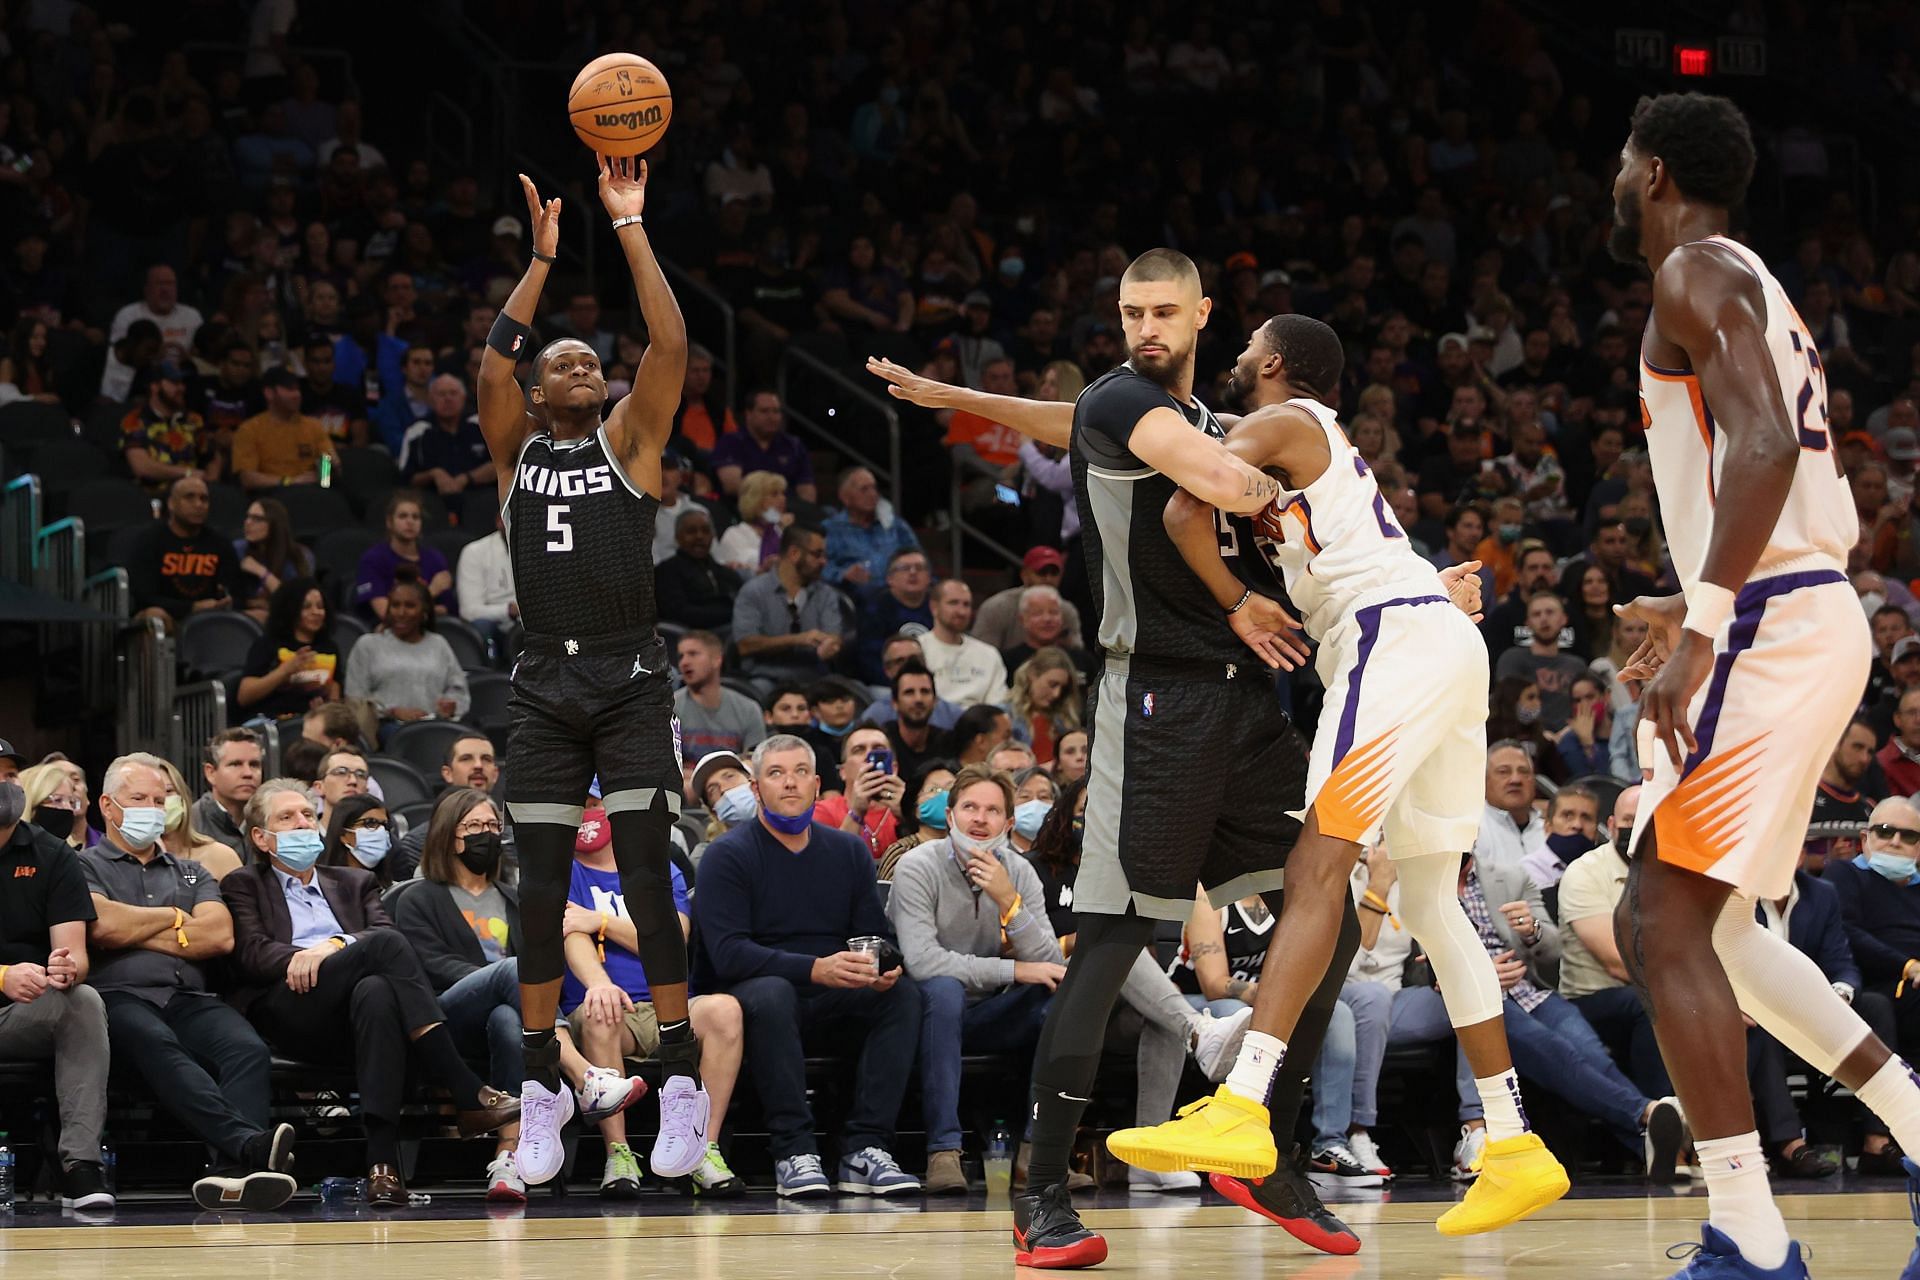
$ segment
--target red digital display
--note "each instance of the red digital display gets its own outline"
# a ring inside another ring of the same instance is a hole
[[[1686,77],[1706,77],[1712,73],[1712,59],[1711,52],[1707,47],[1679,45],[1674,48],[1675,71],[1678,75]]]

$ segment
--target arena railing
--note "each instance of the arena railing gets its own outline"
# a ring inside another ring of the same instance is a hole
[[[428,148],[438,156],[451,160],[456,168],[465,168],[472,164],[474,152],[474,127],[472,118],[467,111],[446,94],[436,90],[429,94],[425,123]],[[457,130],[459,142],[457,147],[442,144],[440,128],[442,120],[449,121]]]
[[[901,506],[902,478],[901,426],[898,413],[888,402],[825,361],[798,346],[788,345],[782,352],[777,371],[777,390],[788,417],[844,455],[846,465],[856,464],[870,468],[887,491],[897,513]],[[849,409],[865,409],[878,417],[884,430],[887,463],[883,466],[870,456],[870,445],[853,443]],[[826,391],[824,396],[794,394],[797,387]]]
[[[28,473],[9,481],[0,493],[0,577],[23,584],[32,583],[34,560],[41,511],[41,488],[38,476]]]
[[[36,530],[33,540],[32,586],[66,602],[80,602],[85,578],[86,543],[84,523],[78,517],[69,517]]]
[[[952,471],[950,489],[949,524],[951,576],[960,576],[964,566],[966,540],[969,536],[977,543],[1005,560],[1008,565],[1019,564],[1023,554],[1012,550],[987,534],[978,526],[963,519],[963,479],[956,466]]]
[[[201,770],[192,766],[209,738],[227,726],[225,687],[220,681],[205,681],[186,686],[177,685],[175,643],[159,620],[147,618],[121,631],[117,651],[119,670],[117,752],[147,751],[177,764],[196,797],[205,789]]]
[[[718,319],[720,335],[717,341],[695,332],[693,323],[687,324],[691,339],[712,350],[716,346],[720,349],[715,356],[715,363],[724,380],[725,401],[730,407],[738,404],[737,326],[735,309],[724,295],[672,260],[659,258],[660,264],[674,286],[676,293],[683,301],[690,294],[699,298]]]
[[[131,596],[128,576],[124,568],[114,567],[87,579],[82,585],[81,601],[108,616],[109,622],[80,625],[78,639],[81,655],[82,685],[90,711],[105,713],[113,710],[115,689],[115,639],[131,618]]]

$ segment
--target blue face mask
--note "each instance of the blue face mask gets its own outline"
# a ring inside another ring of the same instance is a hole
[[[352,856],[362,867],[373,869],[383,861],[391,850],[391,835],[384,827],[371,830],[362,830],[357,833],[356,842],[350,851]],[[281,856],[285,860],[284,851]]]
[[[274,855],[288,870],[297,873],[311,869],[317,862],[325,846],[320,831],[309,828],[286,830],[277,835]]]
[[[850,732],[856,723],[850,718],[846,725],[836,728],[821,721],[816,724],[819,731],[831,737],[843,737]]]
[[[779,832],[790,835],[799,835],[805,833],[813,823],[814,805],[809,805],[807,809],[800,814],[790,817],[768,810],[763,810],[762,815],[770,827]]]
[[[1051,802],[1042,800],[1031,800],[1016,806],[1013,828],[1023,839],[1032,840],[1037,836],[1053,806]]]
[[[751,819],[758,810],[751,783],[743,782],[723,793],[715,809],[715,816],[731,826]],[[771,820],[779,815],[769,815]]]
[[[943,830],[947,829],[948,793],[944,791],[921,799],[916,813],[921,824]]]
[[[161,807],[133,807],[119,806],[122,816],[118,829],[128,849],[144,849],[160,839],[165,829],[165,810]]]
[[[1012,280],[1017,280],[1024,274],[1025,266],[1024,258],[1016,257],[1008,257],[1001,260],[999,267],[1001,274]]]
[[[1891,881],[1904,882],[1913,879],[1919,864],[1914,857],[1904,857],[1893,853],[1883,852],[1870,852],[1867,857],[1870,868]]]

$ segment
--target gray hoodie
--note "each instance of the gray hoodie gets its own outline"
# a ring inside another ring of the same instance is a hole
[[[971,1004],[1013,984],[1015,960],[1064,963],[1064,957],[1047,920],[1044,885],[1027,859],[1003,844],[997,852],[1023,905],[1005,932],[1014,958],[1003,958],[998,908],[983,894],[976,894],[964,874],[949,839],[941,839],[911,849],[897,865],[887,906],[910,974],[919,982],[938,977],[957,978],[966,989]]]

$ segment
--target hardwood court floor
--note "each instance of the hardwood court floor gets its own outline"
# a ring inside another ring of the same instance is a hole
[[[433,1218],[346,1213],[251,1220],[206,1215],[167,1226],[150,1221],[163,1215],[124,1210],[111,1225],[52,1225],[60,1211],[37,1206],[36,1227],[0,1231],[0,1276],[12,1280],[139,1280],[190,1276],[198,1280],[408,1280],[445,1277],[546,1280],[670,1277],[674,1280],[825,1280],[861,1276],[950,1280],[1013,1273],[1004,1214],[973,1209],[925,1209],[918,1202],[838,1212],[834,1203],[802,1207],[751,1201],[741,1210],[647,1215],[643,1204],[601,1214],[593,1200],[575,1198],[568,1218],[486,1210],[477,1201],[435,1205]],[[1127,1209],[1092,1209],[1086,1219],[1109,1238],[1114,1253],[1098,1275],[1118,1277],[1203,1277],[1207,1280],[1532,1280],[1549,1277],[1661,1280],[1682,1265],[1665,1257],[1666,1246],[1693,1236],[1703,1197],[1571,1199],[1497,1235],[1455,1242],[1438,1236],[1430,1226],[1440,1207],[1432,1203],[1344,1204],[1340,1211],[1367,1241],[1360,1254],[1346,1259],[1316,1255],[1234,1207],[1135,1196]],[[1813,1249],[1812,1272],[1821,1280],[1895,1280],[1915,1242],[1904,1195],[1891,1191],[1782,1197],[1791,1229]]]

